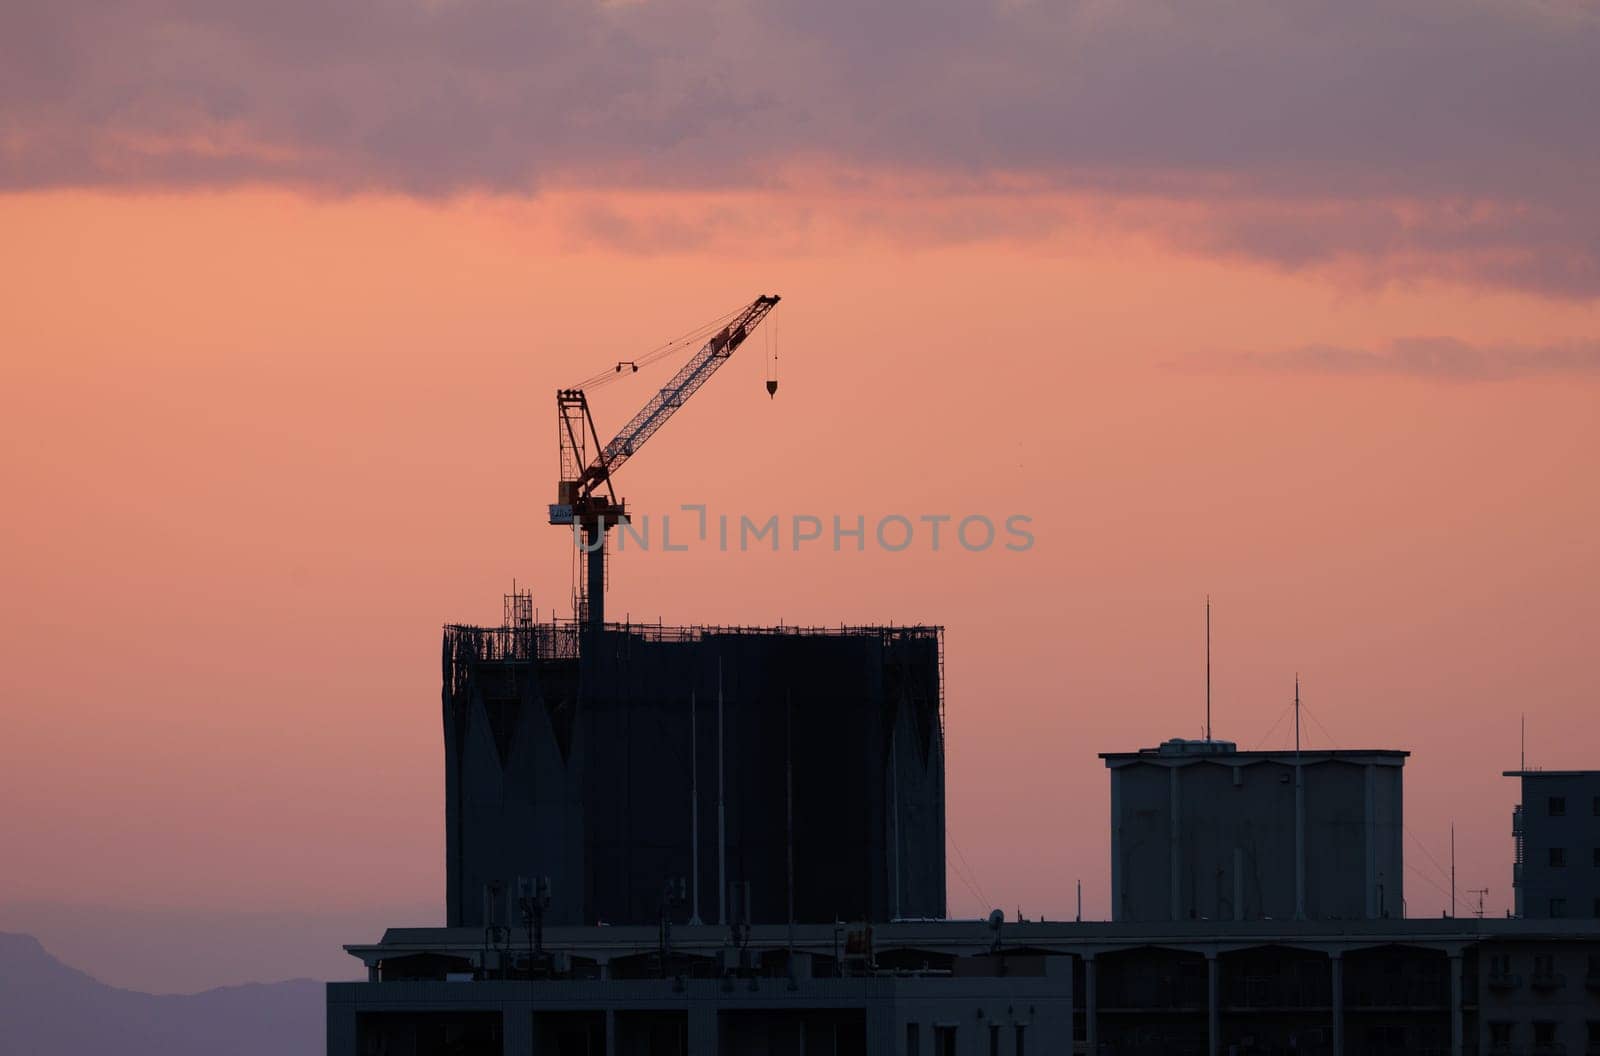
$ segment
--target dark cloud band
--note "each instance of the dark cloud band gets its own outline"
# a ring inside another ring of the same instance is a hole
[[[1056,189],[1156,192],[1233,205],[1220,242],[1275,261],[1320,252],[1303,238],[1396,239],[1383,225],[1331,232],[1312,222],[1318,200],[1424,203],[1430,223],[1404,233],[1446,253],[1455,238],[1510,240],[1512,257],[1551,254],[1544,275],[1525,260],[1501,276],[1480,267],[1478,277],[1584,296],[1600,293],[1600,136],[1594,134],[1593,101],[1600,97],[1600,16],[1579,0],[1308,0],[1224,0],[1197,4],[1099,0],[898,0],[890,3],[661,0],[348,0],[341,2],[226,0],[65,1],[0,7],[0,188],[228,185],[264,181],[336,192],[380,189],[430,197],[479,190],[520,193],[572,177],[651,187],[753,186],[795,160],[923,171],[977,184],[1022,175]],[[1251,212],[1256,199],[1277,203],[1279,214]],[[1463,214],[1440,219],[1438,202]]]

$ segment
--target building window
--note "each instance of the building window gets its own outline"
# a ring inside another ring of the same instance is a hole
[[[1565,847],[1552,847],[1548,849],[1548,854],[1549,866],[1557,868],[1565,867],[1566,863]]]
[[[1552,796],[1548,798],[1548,815],[1554,817],[1565,816],[1566,810],[1565,796]]]
[[[934,1029],[935,1051],[935,1056],[957,1056],[957,1028],[953,1026],[940,1026],[936,1025]]]
[[[1555,1045],[1557,1024],[1553,1021],[1537,1021],[1533,1024],[1534,1042],[1535,1048],[1549,1048]]]
[[[1552,897],[1549,901],[1549,916],[1552,918],[1564,918],[1566,915],[1566,899],[1559,897]]]
[[[1600,1047],[1600,1020],[1589,1020],[1587,1023],[1587,1037],[1588,1047],[1591,1051]]]
[[[920,1024],[914,1023],[906,1023],[906,1056],[921,1056],[920,1033]]]
[[[1490,959],[1490,975],[1509,975],[1511,971],[1511,957],[1507,954],[1493,954]]]
[[[1592,916],[1596,918],[1600,918],[1600,897],[1593,899]]]
[[[1594,867],[1600,868],[1600,847],[1596,847],[1592,849],[1593,863]]]
[[[1534,962],[1534,974],[1538,976],[1549,975],[1554,972],[1553,955],[1547,954],[1535,955]]]
[[[1594,816],[1600,816],[1600,795],[1593,797],[1592,812]]]
[[[1018,1024],[1015,1028],[1015,1056],[1025,1056],[1026,1048],[1026,1026],[1022,1024]]]
[[[1512,1043],[1512,1035],[1513,1023],[1504,1021],[1491,1021],[1489,1025],[1490,1044],[1491,1048],[1508,1048]]]
[[[992,1023],[990,1026],[989,1049],[990,1056],[1000,1056],[1000,1047],[1001,1025]]]

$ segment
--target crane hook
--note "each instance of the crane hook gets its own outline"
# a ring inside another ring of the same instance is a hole
[[[767,362],[767,373],[766,388],[770,399],[774,398],[778,387],[777,370],[777,363],[778,357],[776,345],[775,327],[768,329],[766,336],[768,357]]]

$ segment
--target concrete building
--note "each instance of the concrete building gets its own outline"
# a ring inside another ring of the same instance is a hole
[[[1478,1051],[1488,1056],[1526,1054],[1542,1056],[1573,1056],[1600,1053],[1600,930],[1593,921],[1525,920],[1521,931],[1513,931],[1509,923],[1492,925],[1501,934],[1497,940],[1483,948],[1478,958]]]
[[[1102,1056],[1347,1056],[1573,1056],[1600,1053],[1600,920],[1405,918],[1402,881],[1402,751],[1240,752],[1230,741],[1170,741],[1155,749],[1102,755],[1111,774],[1113,923],[944,920],[942,656],[937,628],[786,629],[608,628],[598,634],[524,618],[509,605],[503,628],[446,628],[443,701],[447,788],[447,927],[391,929],[377,943],[345,947],[366,966],[366,981],[327,985],[327,1056],[519,1056],[533,1054],[987,1056],[1068,1053]],[[1517,772],[1541,823],[1519,823],[1519,881],[1549,909],[1580,896],[1522,869],[1539,848],[1550,870],[1568,869],[1550,849],[1594,848],[1600,800],[1593,773]]]
[[[442,701],[445,765],[447,923],[453,926],[505,925],[521,879],[549,877],[551,924],[654,924],[668,901],[681,897],[685,916],[731,924],[733,911],[756,921],[821,922],[945,915],[944,751],[942,713],[942,632],[938,627],[738,628],[610,625],[596,636],[571,623],[535,623],[527,595],[513,595],[501,628],[445,627]]]
[[[910,921],[874,926],[757,926],[738,936],[716,927],[550,929],[538,955],[526,936],[487,938],[481,929],[395,929],[374,945],[346,947],[367,966],[368,982],[329,984],[328,1056],[419,1056],[440,1051],[465,1056],[535,1053],[826,1053],[932,1056],[1077,1052],[1121,1056],[1275,1053],[1395,1056],[1571,1056],[1594,1051],[1600,1019],[1600,929],[1585,921],[1390,918],[1385,920],[1134,923],[1005,923],[997,932],[979,921]]]
[[[1111,777],[1112,916],[1115,921],[1368,920],[1403,916],[1403,766],[1409,752],[1392,750],[1239,751],[1232,741],[1179,739],[1135,752],[1101,753]]]
[[[1513,884],[1516,916],[1528,918],[1600,918],[1600,771],[1507,770],[1504,776],[1521,778],[1521,803],[1514,807],[1512,825],[1514,843]]]
[[[1062,1052],[1072,1035],[1070,959],[993,949],[993,933],[981,923],[936,925],[947,941],[917,945],[877,941],[878,928],[804,925],[794,928],[757,925],[735,938],[725,927],[673,927],[668,945],[658,928],[552,928],[540,953],[485,945],[481,929],[391,929],[377,945],[347,948],[368,965],[369,982],[329,984],[328,1056],[449,1052],[454,1056],[542,1054],[850,1054],[917,1052],[941,1056]]]

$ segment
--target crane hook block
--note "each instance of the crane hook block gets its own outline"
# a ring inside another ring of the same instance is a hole
[[[770,379],[766,381],[766,388],[770,398],[774,397],[778,387],[778,382],[774,379]]]

